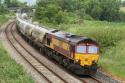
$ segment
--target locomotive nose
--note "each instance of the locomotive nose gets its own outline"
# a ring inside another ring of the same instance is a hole
[[[80,54],[82,55],[76,55],[78,56],[77,59],[79,59],[79,64],[82,66],[86,66],[84,65],[89,66],[90,66],[94,63],[92,62],[96,63],[98,61],[99,55],[94,54],[96,55],[90,54],[85,54],[87,55]]]

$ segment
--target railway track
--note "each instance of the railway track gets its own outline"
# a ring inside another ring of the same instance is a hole
[[[87,76],[89,77],[81,77],[80,79],[86,82],[87,83],[103,83],[101,81],[97,79],[92,76]]]
[[[50,72],[49,69],[48,69],[45,67],[34,58],[33,58],[31,53],[30,55],[30,51],[29,53],[25,48],[20,45],[20,42],[19,44],[15,37],[11,29],[13,28],[14,23],[10,23],[12,24],[8,24],[10,25],[8,26],[7,27],[5,30],[6,35],[8,40],[9,40],[11,44],[15,49],[28,63],[42,76],[43,76],[43,77],[46,81],[47,83],[58,82],[62,83],[66,83],[68,82],[64,80],[59,77],[54,73]],[[16,42],[16,44],[13,43]],[[54,77],[51,77],[52,76]]]
[[[58,73],[58,70],[54,70],[57,71],[57,73],[53,71],[51,71],[53,70],[44,64],[46,63],[42,63],[38,58],[34,57],[34,53],[33,55],[32,51],[29,50],[25,47],[27,46],[23,44],[18,40],[20,40],[18,36],[19,36],[17,33],[15,25],[15,23],[13,22],[11,23],[6,27],[5,32],[7,38],[10,43],[17,52],[31,65],[44,79],[44,82],[49,83],[53,83],[51,82],[56,83],[73,83],[73,80],[74,82],[74,83],[78,82],[76,83],[103,83],[101,82],[95,78],[91,77],[90,78],[86,78],[74,76],[77,80],[74,80],[72,78],[72,81],[67,79],[64,78],[66,77],[61,77],[61,74],[60,76],[61,72],[60,74],[56,74]]]

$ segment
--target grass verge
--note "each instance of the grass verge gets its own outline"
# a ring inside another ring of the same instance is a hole
[[[10,18],[4,15],[0,15],[0,26],[4,23]]]
[[[21,66],[18,64],[12,59],[11,58],[8,54],[6,50],[4,48],[1,42],[0,43],[0,83],[34,83],[34,81],[33,81],[31,76],[27,74],[26,73],[23,69],[22,66]]]

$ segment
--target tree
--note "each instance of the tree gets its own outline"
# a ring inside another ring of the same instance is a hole
[[[8,7],[10,4],[10,0],[4,0],[4,4]]]
[[[119,19],[119,15],[123,15],[121,14],[119,14],[119,9],[121,2],[121,0],[38,0],[37,3],[36,9],[36,13],[35,14],[37,19],[41,20],[43,19],[50,22],[57,23],[55,22],[60,23],[59,20],[56,20],[58,16],[59,19],[64,18],[66,19],[68,13],[70,15],[71,12],[73,14],[78,17],[76,18],[79,20],[83,23],[84,17],[88,15],[89,16],[95,19],[96,20],[102,20],[113,21]],[[54,11],[57,10],[56,12]],[[61,12],[62,14],[59,13]],[[64,16],[61,15],[66,15]],[[60,20],[63,21],[65,20]]]
[[[4,0],[4,4],[5,4],[7,8],[12,7],[26,7],[27,5],[27,3],[25,1],[24,3],[17,0]]]
[[[102,0],[88,0],[90,1],[86,4],[88,4],[86,9],[86,13],[90,15],[94,18],[100,20],[105,20],[112,21],[116,19],[117,19],[117,17],[119,13],[119,9],[121,1],[122,0],[104,0],[106,1]]]
[[[0,14],[3,14],[7,12],[7,10],[2,2],[2,0],[0,0]]]
[[[101,1],[101,7],[103,10],[101,14],[100,20],[105,20],[112,21],[116,19],[118,17],[119,11],[121,0],[105,0],[105,2],[102,0]]]
[[[64,23],[66,21],[66,17],[64,16],[66,16],[66,12],[62,10],[62,8],[58,5],[60,4],[56,4],[58,3],[53,0],[40,0],[40,1],[37,6],[36,9],[35,15],[36,19],[41,20],[39,21],[46,22],[56,24]]]

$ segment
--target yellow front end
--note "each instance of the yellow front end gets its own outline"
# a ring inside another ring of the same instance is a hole
[[[76,53],[75,56],[75,61],[77,62],[78,61],[81,66],[90,66],[94,63],[92,62],[97,63],[99,58],[99,54],[84,54]]]

